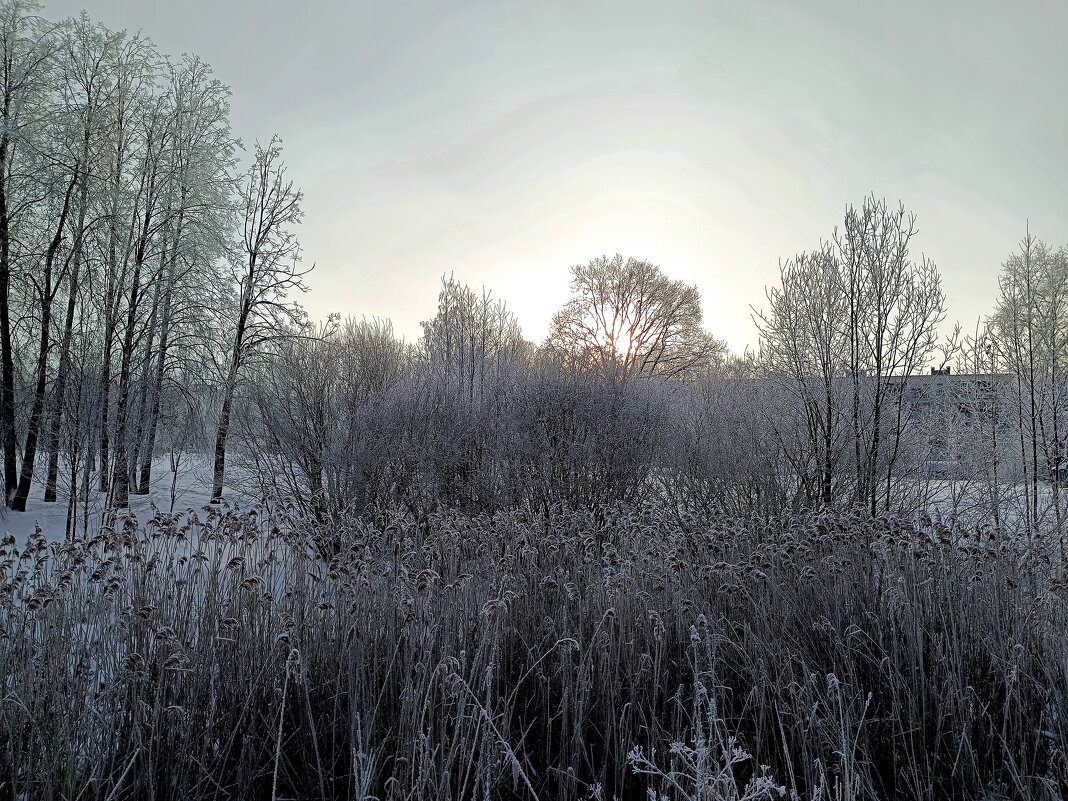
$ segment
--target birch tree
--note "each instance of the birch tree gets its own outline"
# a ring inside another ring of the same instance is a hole
[[[221,501],[225,474],[226,452],[234,401],[242,371],[273,342],[286,335],[286,327],[297,323],[304,317],[301,308],[289,299],[290,292],[306,290],[303,279],[309,270],[301,268],[299,242],[293,229],[302,219],[302,194],[286,176],[280,140],[275,136],[266,147],[256,145],[254,162],[247,171],[241,191],[241,259],[234,277],[237,290],[237,305],[233,318],[232,341],[226,366],[214,450],[212,502]]]
[[[46,436],[48,462],[44,495],[45,502],[53,502],[57,499],[61,430],[67,406],[67,391],[73,366],[72,359],[77,310],[82,297],[83,272],[86,268],[88,239],[93,218],[90,209],[91,194],[98,179],[104,111],[112,86],[111,61],[122,37],[92,22],[84,13],[71,23],[71,30],[67,36],[60,70],[59,93],[66,113],[73,122],[73,157],[77,165],[77,187],[68,231],[69,247],[66,302],[60,336],[58,362]]]
[[[1004,262],[999,282],[1000,296],[991,323],[992,342],[1002,362],[1013,376],[1015,386],[1014,413],[1017,431],[1019,460],[1024,490],[1024,523],[1029,534],[1033,534],[1041,521],[1040,483],[1044,477],[1051,480],[1051,503],[1058,532],[1064,528],[1060,485],[1066,458],[1066,401],[1068,397],[1065,366],[1068,359],[1068,247],[1055,248],[1036,238],[1028,231],[1016,252]]]
[[[782,272],[782,287],[769,290],[770,312],[758,315],[762,346],[771,369],[789,377],[796,408],[819,467],[820,503],[828,502],[830,484],[842,480],[840,442],[844,425],[853,455],[853,497],[856,504],[875,515],[881,498],[884,508],[890,507],[894,474],[910,416],[908,382],[932,358],[939,341],[938,327],[944,318],[944,295],[936,266],[928,258],[912,259],[911,246],[916,230],[914,216],[869,196],[860,207],[848,206],[842,228],[814,256],[800,256]],[[811,483],[803,456],[796,465],[802,484]]]
[[[49,28],[37,15],[38,4],[22,0],[5,0],[0,6],[0,438],[3,447],[5,506],[13,502],[19,480],[17,435],[15,423],[15,349],[12,337],[12,279],[27,254],[21,250],[16,232],[20,217],[33,206],[34,192],[24,185],[30,178],[26,168],[26,159],[32,160],[34,149],[29,140],[51,79],[51,62],[55,41]]]

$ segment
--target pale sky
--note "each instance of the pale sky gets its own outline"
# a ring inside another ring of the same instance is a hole
[[[196,52],[233,91],[233,129],[246,143],[280,134],[292,176],[305,194],[304,258],[318,263],[303,301],[312,315],[386,316],[410,340],[433,313],[441,274],[490,289],[517,313],[527,338],[540,342],[554,310],[568,298],[568,266],[614,252],[656,262],[668,275],[697,285],[703,294],[706,326],[738,351],[757,342],[749,306],[765,306],[765,287],[778,279],[778,262],[829,237],[849,201],[858,204],[868,192],[904,204],[918,215],[917,248],[936,261],[942,273],[950,317],[970,329],[995,303],[999,265],[1022,237],[1029,217],[1032,233],[1056,244],[1068,240],[1068,0],[1020,2],[961,0],[623,2],[340,0],[45,0],[45,15],[56,20],[82,9],[111,28],[142,29],[166,53]]]

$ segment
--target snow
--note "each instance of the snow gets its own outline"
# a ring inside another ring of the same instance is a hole
[[[169,455],[158,456],[153,463],[153,476],[148,495],[130,495],[130,508],[119,512],[123,518],[129,513],[142,522],[151,518],[156,511],[181,513],[191,509],[198,512],[209,505],[212,473],[211,457],[205,454],[183,453],[174,469]],[[8,509],[0,511],[0,532],[13,535],[21,547],[39,525],[48,542],[62,542],[65,538],[69,491],[61,476],[58,500],[49,504],[43,501],[44,477],[40,476],[33,486],[25,512],[16,512]],[[89,507],[87,536],[92,537],[98,532],[104,519],[106,494],[96,490],[97,478],[94,474]],[[228,482],[224,487],[224,498],[241,506],[252,506],[251,499]],[[83,498],[78,498],[78,538],[82,536]]]

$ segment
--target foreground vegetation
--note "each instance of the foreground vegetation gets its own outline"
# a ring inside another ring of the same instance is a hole
[[[902,520],[835,515],[690,526],[619,506],[595,519],[578,514],[433,515],[418,527],[399,514],[334,528],[327,544],[299,521],[217,509],[125,527],[90,540],[56,545],[34,536],[21,551],[9,537],[0,553],[0,798],[110,799],[353,798],[406,799],[533,798],[1059,798],[1068,788],[1068,597],[1041,545],[1023,546],[962,532],[942,536]]]

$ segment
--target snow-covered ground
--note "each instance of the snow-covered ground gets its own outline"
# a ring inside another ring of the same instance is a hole
[[[157,511],[182,515],[191,510],[199,516],[209,503],[212,474],[212,456],[185,451],[175,459],[165,453],[154,460],[150,495],[130,495],[130,508],[116,511],[111,525],[131,515],[140,523],[148,521]],[[917,520],[925,513],[936,526],[974,528],[976,516],[988,521],[989,488],[976,482],[947,480],[916,487],[910,492],[917,504]],[[21,547],[39,526],[49,542],[62,542],[66,535],[68,510],[68,486],[61,475],[58,500],[50,504],[43,501],[44,478],[43,473],[33,485],[26,512],[15,512],[0,506],[0,535],[11,533]],[[244,510],[260,507],[255,480],[238,460],[232,459],[228,467],[224,496],[229,506]],[[94,475],[87,510],[84,498],[78,497],[75,538],[92,538],[107,521],[107,494],[96,490],[98,477]],[[1000,486],[1001,523],[1002,529],[1023,531],[1023,508],[1024,486]],[[1040,528],[1052,528],[1054,516],[1051,489],[1047,483],[1040,487],[1039,508]]]
[[[152,517],[155,509],[167,513],[181,513],[191,509],[198,511],[209,504],[212,473],[211,456],[185,452],[174,467],[168,454],[158,457],[153,462],[153,476],[148,495],[130,495],[130,508],[118,511],[119,518],[131,515],[143,522]],[[58,501],[49,504],[43,501],[44,479],[42,474],[32,488],[25,513],[0,509],[0,532],[13,535],[20,546],[38,526],[49,541],[58,542],[65,538],[68,510],[68,488],[61,476]],[[79,538],[85,530],[90,538],[98,531],[105,517],[107,494],[96,490],[97,483],[95,475],[86,513],[83,497],[78,498],[77,531]],[[251,504],[251,499],[228,481],[224,488],[224,496],[228,502],[243,506]]]

